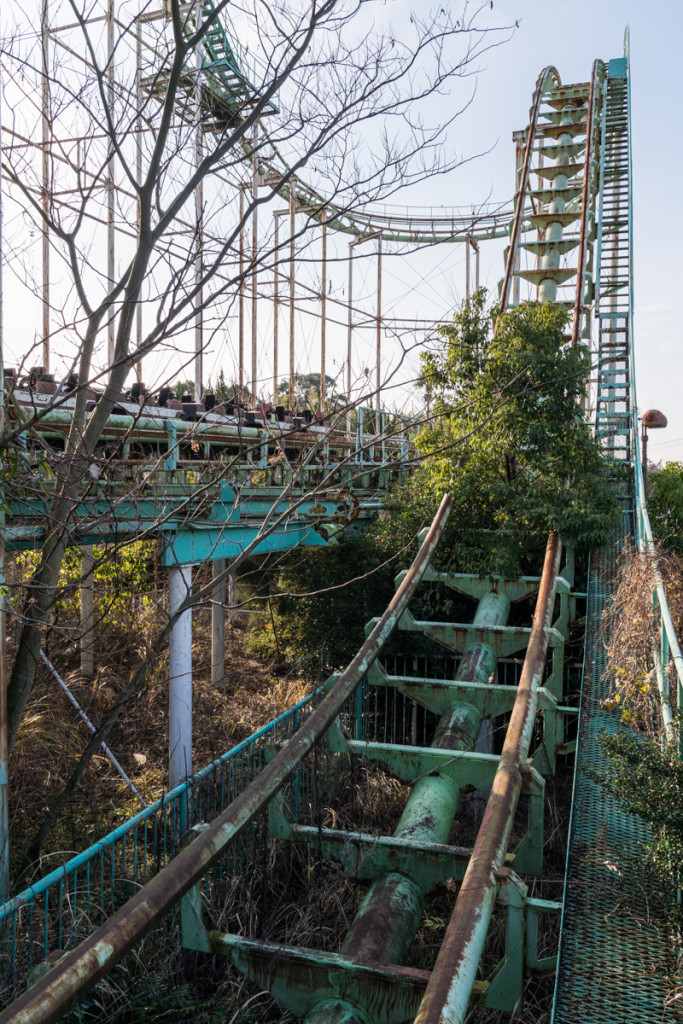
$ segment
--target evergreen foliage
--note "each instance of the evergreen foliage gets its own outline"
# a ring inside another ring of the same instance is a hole
[[[668,462],[663,468],[651,473],[648,480],[648,510],[654,535],[666,547],[683,556],[683,464],[676,462]]]
[[[415,510],[434,509],[444,491],[452,493],[455,501],[443,550],[450,564],[462,571],[497,572],[513,576],[531,567],[551,528],[558,531],[566,543],[586,551],[603,541],[619,511],[602,454],[581,411],[590,367],[590,356],[585,346],[570,347],[563,339],[568,313],[553,304],[525,303],[500,316],[497,333],[491,331],[495,311],[486,309],[486,293],[481,289],[456,315],[452,324],[441,328],[444,348],[422,356],[423,381],[433,395],[435,418],[416,439],[424,464],[392,505],[392,519],[403,516],[414,526]]]
[[[440,329],[444,347],[422,356],[422,381],[432,396],[434,417],[416,439],[422,463],[414,474],[395,489],[378,521],[363,534],[346,535],[338,548],[295,553],[285,560],[273,579],[269,611],[252,633],[252,649],[292,660],[318,677],[343,666],[362,641],[365,622],[382,611],[393,592],[393,574],[414,556],[419,530],[430,522],[444,492],[453,493],[454,505],[435,562],[452,570],[510,575],[537,570],[550,528],[559,531],[565,541],[584,551],[604,541],[619,510],[602,455],[581,412],[591,360],[585,346],[569,347],[563,339],[568,314],[552,304],[525,303],[501,317],[494,337],[492,311],[486,308],[486,292],[481,290],[456,314],[453,323]],[[427,615],[451,614],[443,588],[423,588],[419,599]],[[346,587],[340,585],[362,573],[368,575]],[[385,562],[403,550],[400,561]]]

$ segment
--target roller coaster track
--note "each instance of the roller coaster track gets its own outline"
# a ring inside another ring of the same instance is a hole
[[[273,153],[267,157],[261,144],[258,148],[258,167],[262,182],[314,221],[326,224],[329,228],[358,237],[381,237],[382,241],[421,244],[502,238],[507,236],[512,213],[507,204],[483,206],[469,212],[424,214],[378,211],[368,207],[360,210],[338,204],[293,174],[271,138],[267,128],[268,115],[278,112],[272,101],[261,105],[258,129]],[[202,24],[207,25],[203,41],[202,78],[202,120],[205,132],[224,133],[227,127],[240,123],[261,100],[260,92],[243,71],[239,48],[222,20],[216,17],[214,0],[202,0]],[[178,114],[192,125],[196,119],[196,74],[189,72],[180,85],[181,97],[177,106]],[[142,87],[152,94],[162,95],[167,85],[167,77],[160,73],[143,80]],[[193,4],[188,10],[184,26],[187,36],[193,34],[198,28],[197,12]],[[253,141],[243,137],[241,144],[247,159],[253,160]]]
[[[0,1014],[0,1024],[56,1021],[179,902],[185,948],[221,954],[308,1024],[453,1024],[464,1021],[471,1001],[504,1011],[519,1009],[527,976],[556,972],[557,957],[540,955],[539,920],[563,914],[554,1021],[674,1021],[676,1013],[664,1003],[665,937],[654,921],[638,920],[639,941],[628,940],[623,914],[614,913],[614,900],[628,901],[609,866],[615,844],[638,844],[644,832],[581,772],[577,774],[564,904],[532,898],[525,880],[543,875],[543,779],[573,747],[567,727],[577,710],[563,705],[564,645],[575,602],[570,555],[561,571],[562,545],[555,534],[549,536],[541,577],[513,579],[436,572],[431,565],[451,506],[445,497],[410,569],[398,577],[396,594],[345,671],[331,678],[303,723],[272,749],[268,764],[259,756],[255,778],[210,821],[192,801],[190,787],[179,794],[177,829],[195,837],[123,906]],[[500,305],[507,307],[518,277],[536,286],[541,300],[562,302],[574,312],[568,345],[589,334],[591,312],[600,319],[596,431],[631,482],[624,493],[625,526],[644,550],[652,546],[640,469],[633,376],[630,154],[628,106],[628,58],[594,66],[589,84],[563,86],[554,68],[544,69],[536,85],[520,175]],[[358,880],[371,883],[338,953],[247,938],[215,928],[203,900],[201,882],[259,823],[272,839],[314,845]],[[335,784],[342,762],[361,756],[411,786],[410,797],[392,836],[303,825],[297,819],[298,787],[317,770],[316,785]],[[593,555],[577,761],[596,764],[598,728],[617,726],[601,708],[599,621],[614,573],[613,546]],[[431,746],[377,739],[361,716],[363,688],[386,693],[391,689],[435,716]],[[395,628],[435,640],[459,656],[454,678],[448,680],[391,674],[378,658]],[[432,972],[404,966],[430,890],[446,883],[458,885],[458,897]],[[442,584],[478,602],[472,623],[417,621],[408,607],[422,580]],[[664,709],[669,704],[668,679],[676,677],[680,702],[683,665],[659,580],[652,596],[661,620],[662,643],[657,662]],[[454,846],[448,840],[462,790],[491,788],[473,849]],[[480,964],[490,918],[497,906],[505,916],[505,951],[498,965],[483,978]],[[474,750],[483,720],[503,715],[509,720],[501,755]],[[522,671],[514,686],[495,683],[497,662],[525,649]],[[507,625],[511,605],[538,593],[530,628]],[[528,794],[528,828],[511,849],[512,827],[521,793]],[[0,915],[14,921],[27,901],[21,893]],[[576,266],[563,265],[564,256],[576,250]],[[521,264],[525,252],[536,259],[533,268]]]

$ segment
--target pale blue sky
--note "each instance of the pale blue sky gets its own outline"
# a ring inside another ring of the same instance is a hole
[[[640,410],[659,407],[669,418],[669,429],[651,434],[650,453],[652,459],[683,459],[683,368],[679,298],[683,291],[683,261],[681,254],[683,211],[677,188],[683,162],[683,142],[679,119],[683,96],[681,41],[683,37],[683,0],[572,0],[571,4],[552,0],[494,0],[494,14],[507,21],[520,20],[520,25],[510,42],[486,55],[487,71],[480,76],[474,105],[461,123],[463,149],[483,148],[500,139],[493,153],[462,169],[453,176],[459,195],[445,198],[444,203],[484,199],[490,189],[494,198],[502,198],[511,191],[512,162],[511,131],[526,125],[535,79],[544,65],[555,64],[564,83],[588,81],[593,60],[622,56],[624,27],[630,24],[632,81],[632,94],[637,391]]]

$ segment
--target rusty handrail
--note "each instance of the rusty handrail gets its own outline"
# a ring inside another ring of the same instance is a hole
[[[515,212],[508,251],[504,278],[500,296],[500,314],[505,312],[507,305],[507,300],[510,283],[514,270],[515,257],[523,215],[524,206],[533,149],[540,106],[542,98],[545,93],[548,78],[552,74],[558,86],[562,84],[559,74],[554,66],[550,65],[543,70],[539,76],[531,109],[525,150],[525,154],[521,177],[515,199]],[[494,330],[497,331],[498,322]]]
[[[427,534],[407,574],[378,622],[355,656],[317,708],[276,757],[219,817],[106,922],[72,951],[51,971],[0,1013],[0,1024],[48,1024],[58,1021],[95,984],[177,903],[220,857],[229,843],[239,836],[280,790],[300,762],[325,734],[379,653],[410,601],[427,568],[442,535],[452,504],[451,496],[444,496]]]
[[[433,970],[414,1024],[462,1024],[466,1015],[496,896],[498,884],[497,873],[503,865],[520,792],[538,705],[538,689],[542,679],[548,644],[548,632],[552,619],[562,543],[554,532],[549,535],[532,629],[517,694],[498,767],[467,870]]]
[[[579,339],[580,325],[584,291],[583,282],[584,275],[586,239],[588,224],[591,161],[593,157],[593,129],[597,91],[597,80],[602,61],[596,60],[593,65],[588,103],[586,133],[586,147],[582,193],[582,203],[580,227],[580,238],[578,255],[577,282],[574,306],[571,342],[572,346],[577,346]]]

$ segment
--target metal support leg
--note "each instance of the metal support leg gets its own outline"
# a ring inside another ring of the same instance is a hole
[[[189,607],[177,617],[171,629],[169,641],[169,786],[171,790],[182,782],[192,773],[192,613]],[[169,568],[169,613],[172,618],[192,591],[192,568],[187,566]]]
[[[212,615],[212,682],[214,686],[221,686],[224,680],[225,670],[225,577],[223,577],[213,590],[211,607]],[[225,559],[218,559],[212,563],[212,574],[214,579],[225,571]]]
[[[94,650],[93,641],[94,619],[94,557],[93,548],[91,546],[83,548],[81,556],[80,618],[81,630],[81,638],[80,669],[83,676],[90,678],[94,675]]]

